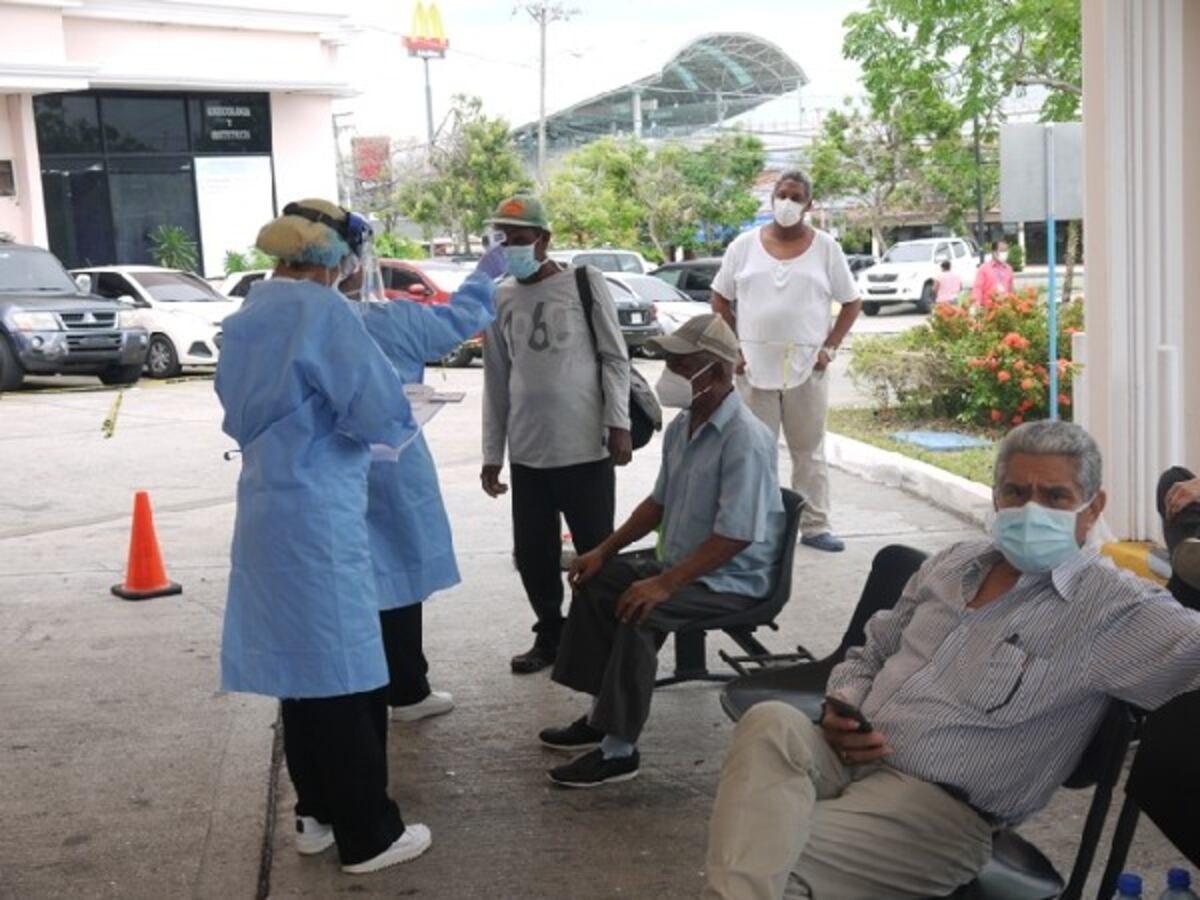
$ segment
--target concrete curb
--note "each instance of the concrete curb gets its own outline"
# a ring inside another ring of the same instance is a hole
[[[981,528],[986,528],[992,508],[992,493],[989,487],[895,452],[885,450],[839,434],[828,432],[825,439],[825,456],[830,465],[871,482],[899,488],[934,504]]]

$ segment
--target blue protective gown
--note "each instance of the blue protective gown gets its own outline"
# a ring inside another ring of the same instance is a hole
[[[242,448],[242,461],[222,649],[223,688],[289,699],[336,696],[376,689],[388,682],[366,524],[369,442],[400,446],[416,432],[400,377],[338,292],[313,283],[276,279],[256,283],[240,311],[226,318],[215,386],[225,412],[223,428]]]
[[[419,436],[403,452],[396,463],[377,461],[370,467],[368,524],[380,609],[392,609],[421,603],[436,591],[451,587],[460,581],[448,518],[442,501],[435,465],[423,436]],[[407,384],[421,383],[426,361],[440,358],[469,338],[486,328],[495,317],[494,284],[486,275],[474,273],[451,298],[449,304],[428,306],[405,301],[360,304],[364,325]]]

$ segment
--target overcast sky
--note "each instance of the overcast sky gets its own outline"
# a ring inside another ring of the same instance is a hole
[[[573,19],[550,26],[547,107],[549,113],[658,70],[683,46],[703,34],[721,31],[747,32],[774,42],[798,62],[810,80],[802,99],[807,108],[836,106],[844,96],[860,94],[857,65],[841,58],[844,16],[867,5],[865,0],[573,0],[579,12]],[[538,28],[525,12],[513,13],[513,3],[502,0],[441,0],[439,6],[451,46],[446,59],[431,62],[435,126],[446,113],[453,93],[481,96],[487,114],[504,116],[515,126],[536,119],[538,106]],[[340,106],[353,112],[354,132],[360,135],[382,134],[423,139],[426,131],[422,62],[408,57],[399,40],[410,25],[414,0],[358,0],[355,18],[367,26],[353,44],[340,50],[346,73],[363,95]],[[798,101],[793,96],[755,114],[759,121],[794,119]]]

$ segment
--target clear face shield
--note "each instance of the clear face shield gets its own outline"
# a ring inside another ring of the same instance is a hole
[[[375,249],[374,240],[367,240],[363,246],[358,273],[359,287],[354,298],[368,303],[383,303],[387,301],[382,271]]]

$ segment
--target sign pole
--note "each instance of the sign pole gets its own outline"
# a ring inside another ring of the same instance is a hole
[[[1046,124],[1045,129],[1045,180],[1048,280],[1047,302],[1048,358],[1049,419],[1056,421],[1059,417],[1058,396],[1059,392],[1056,278],[1056,225],[1054,203],[1055,169],[1054,160],[1054,124]]]

